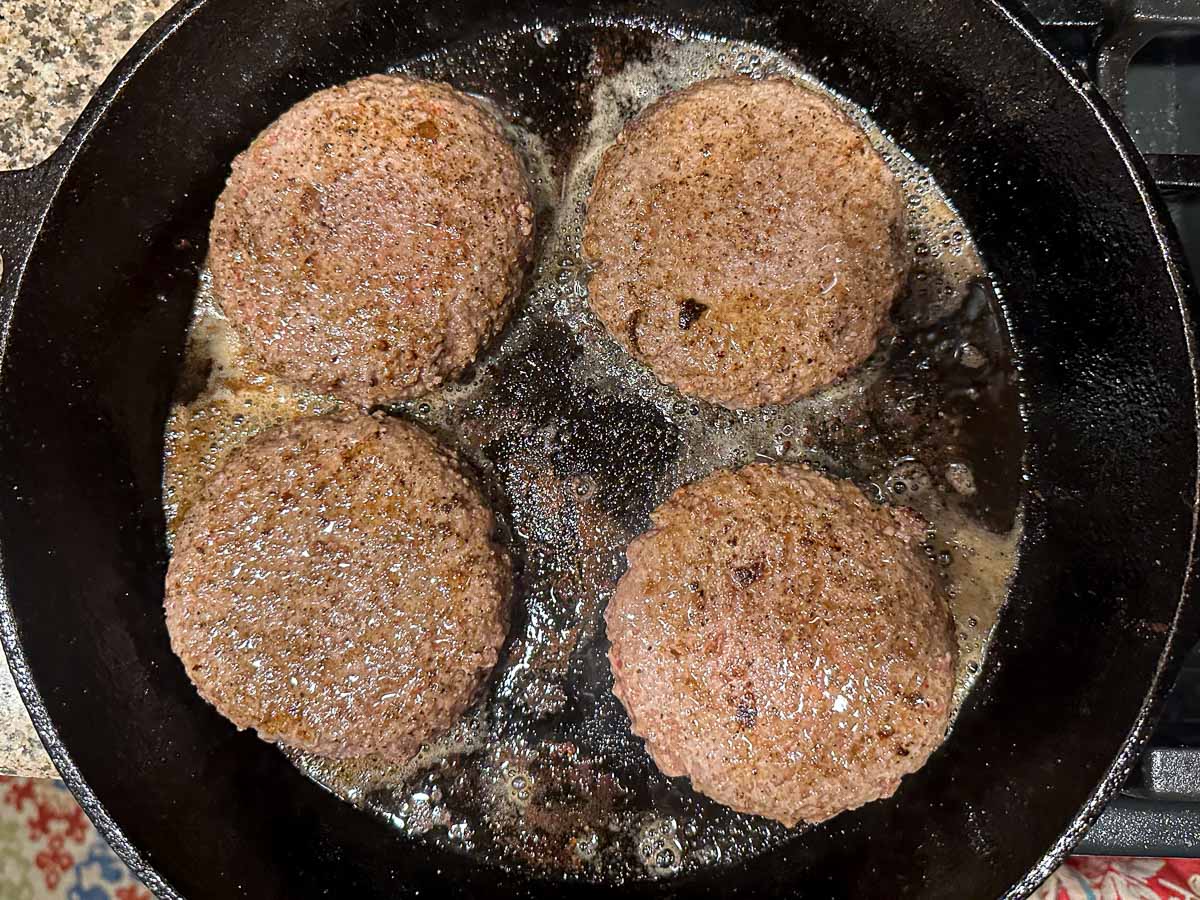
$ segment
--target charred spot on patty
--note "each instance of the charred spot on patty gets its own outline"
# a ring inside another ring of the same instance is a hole
[[[731,575],[734,582],[741,587],[747,587],[756,582],[761,578],[764,570],[764,564],[760,559],[750,564],[733,568]]]
[[[680,306],[679,319],[679,327],[683,330],[690,329],[708,309],[708,305],[691,298],[683,300]]]
[[[743,729],[752,729],[757,721],[758,714],[756,700],[754,693],[748,692],[738,699],[735,708],[735,719],[739,727]]]

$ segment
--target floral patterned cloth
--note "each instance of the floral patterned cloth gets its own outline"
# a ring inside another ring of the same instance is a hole
[[[61,782],[49,780],[0,777],[0,900],[153,900],[152,896],[126,868],[104,842]]]
[[[154,900],[150,894],[113,854],[60,781],[0,777],[0,900]],[[1200,900],[1200,860],[1141,859],[1098,857],[1078,857],[1070,859],[1036,892],[1031,900]]]
[[[1034,895],[1033,900],[1164,900],[1200,900],[1200,860],[1180,859],[1094,857],[1074,857],[1056,871]]]

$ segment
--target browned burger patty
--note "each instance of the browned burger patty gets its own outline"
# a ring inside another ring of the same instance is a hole
[[[214,293],[248,349],[267,369],[289,382],[365,405],[419,396],[462,370],[502,325],[520,288],[532,243],[533,211],[523,165],[493,116],[482,105],[447,85],[393,76],[371,76],[313,94],[277,119],[234,161],[230,180],[217,203],[209,240]]]
[[[669,776],[687,775],[697,790],[737,810],[774,818],[789,826],[801,821],[817,822],[894,792],[903,776],[921,767],[946,732],[954,682],[955,644],[951,617],[931,564],[918,547],[925,525],[909,510],[875,506],[852,484],[830,480],[798,466],[754,465],[736,472],[720,472],[678,491],[653,513],[653,529],[631,543],[628,567],[606,612],[616,693],[659,768]]]
[[[411,757],[421,745],[451,725],[474,697],[495,662],[506,632],[510,581],[509,557],[493,540],[494,517],[453,456],[418,428],[398,421],[358,416],[311,418],[264,433],[239,450],[215,473],[177,531],[166,583],[166,617],[172,645],[202,696],[240,728],[255,728],[262,738],[330,757],[351,757],[377,753],[398,761]]]
[[[702,82],[660,100],[632,121],[605,153],[588,204],[582,248],[595,268],[589,284],[590,304],[616,340],[660,378],[685,393],[733,408],[793,401],[839,378],[870,356],[908,269],[902,224],[904,202],[897,183],[860,128],[817,92],[783,79],[723,78]]]

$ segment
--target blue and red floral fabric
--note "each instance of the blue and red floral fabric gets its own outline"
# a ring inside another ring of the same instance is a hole
[[[114,855],[60,781],[0,777],[0,900],[154,900],[151,894]],[[1138,859],[1099,857],[1076,857],[1068,861],[1036,892],[1032,900],[1200,900],[1200,860]]]

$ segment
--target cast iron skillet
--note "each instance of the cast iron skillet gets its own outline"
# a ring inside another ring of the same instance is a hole
[[[1197,637],[1197,615],[1188,601],[1195,530],[1197,423],[1189,287],[1161,202],[1146,188],[1146,168],[1095,92],[1045,48],[1034,23],[995,0],[819,0],[784,5],[747,0],[718,8],[691,2],[490,3],[377,0],[192,0],[153,28],[104,86],[60,151],[44,166],[0,178],[4,335],[0,405],[0,549],[3,559],[3,643],[42,738],[73,791],[121,856],[164,897],[550,896],[559,886],[489,869],[417,844],[323,792],[250,734],[238,734],[199,699],[170,652],[160,606],[166,557],[160,491],[162,440],[209,214],[233,156],[273,117],[311,91],[487,31],[587,16],[647,16],[780,47],[859,103],[930,169],[961,211],[997,278],[1022,372],[1027,430],[1026,530],[1017,577],[983,674],[948,743],[891,799],[839,817],[750,864],[692,880],[625,886],[627,895],[964,898],[1022,894],[1049,872],[1124,778],[1181,654]],[[540,116],[576,108],[554,92],[579,72],[531,72]]]

